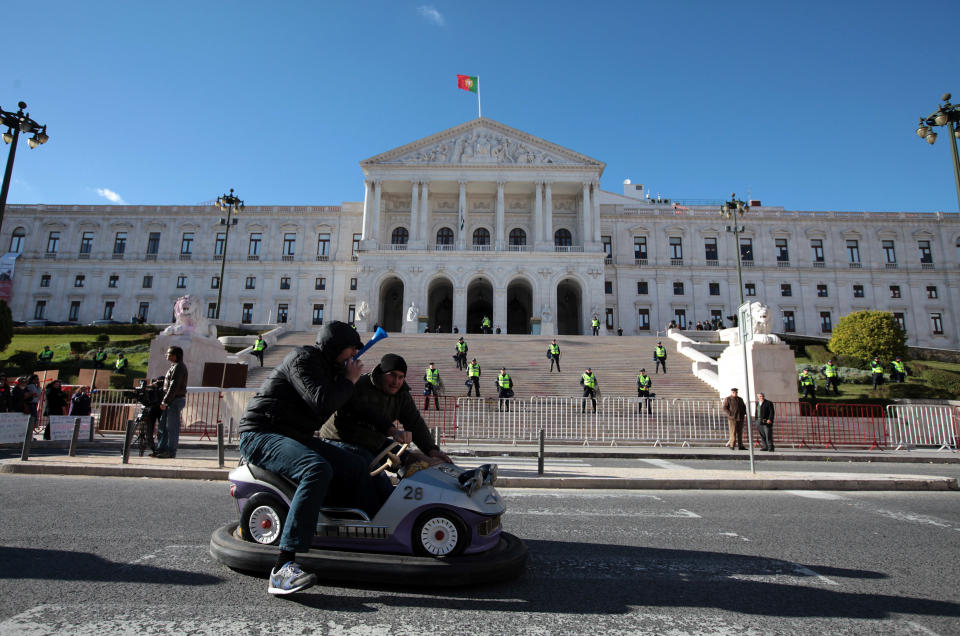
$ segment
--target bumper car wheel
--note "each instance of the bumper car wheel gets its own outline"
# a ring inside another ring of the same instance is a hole
[[[465,550],[469,542],[469,531],[463,521],[456,516],[446,511],[438,510],[429,510],[419,517],[412,530],[412,544],[416,554],[425,556],[442,557],[457,556]]]
[[[275,545],[279,543],[288,508],[280,499],[263,493],[250,498],[243,507],[239,525],[241,535],[244,540],[264,545]]]

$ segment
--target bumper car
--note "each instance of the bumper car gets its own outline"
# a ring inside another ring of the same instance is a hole
[[[310,552],[297,554],[297,562],[306,570],[315,572],[321,579],[360,582],[389,582],[426,586],[463,585],[504,580],[520,575],[526,563],[527,548],[518,538],[502,531],[501,520],[506,508],[495,486],[498,468],[493,463],[467,470],[448,463],[429,466],[403,463],[401,456],[406,447],[397,445],[384,450],[371,464],[373,475],[390,468],[398,473],[398,485],[372,518],[359,508],[322,508]],[[211,537],[210,552],[215,559],[237,570],[269,572],[277,555],[277,547],[296,486],[284,477],[247,462],[229,473],[230,491],[237,505],[240,520],[217,529]]]

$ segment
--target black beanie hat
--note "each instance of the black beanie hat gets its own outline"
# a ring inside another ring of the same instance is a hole
[[[381,371],[385,373],[393,371],[400,371],[406,374],[407,372],[407,365],[404,359],[400,355],[389,353],[383,356],[380,363]]]

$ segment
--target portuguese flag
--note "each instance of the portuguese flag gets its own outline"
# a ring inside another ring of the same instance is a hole
[[[476,93],[478,92],[478,78],[474,76],[461,75],[457,74],[457,88]]]

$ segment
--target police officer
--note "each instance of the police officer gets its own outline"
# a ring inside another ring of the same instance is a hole
[[[592,335],[595,336],[599,335],[600,322],[597,314],[594,314],[591,322],[592,330]]]
[[[436,410],[439,410],[439,398],[440,380],[439,371],[435,366],[435,362],[430,362],[428,367],[425,372],[424,379],[424,395],[425,399],[424,404],[424,410],[428,410],[429,406],[429,399],[432,392],[435,403]]]
[[[481,325],[481,329],[482,333],[487,334],[493,333],[491,328],[492,324],[491,319],[485,315],[482,320]]]
[[[467,368],[467,361],[466,356],[468,349],[463,337],[460,337],[456,344],[456,357],[455,355],[458,370],[463,370]]]
[[[798,379],[801,389],[803,392],[803,398],[805,399],[809,397],[815,397],[815,384],[814,379],[807,369],[805,369],[799,374]]]
[[[514,393],[514,384],[510,375],[506,373],[506,368],[502,367],[496,381],[499,401],[498,404],[498,412],[505,404],[505,410],[509,413],[510,407],[509,398],[513,397]]]
[[[875,357],[870,364],[870,369],[872,377],[872,387],[875,391],[883,382],[883,369],[879,357]]]
[[[480,398],[480,387],[479,380],[481,373],[481,369],[476,358],[473,358],[471,363],[467,366],[468,378],[467,383],[468,389],[467,396],[471,396],[471,392],[474,388],[476,391],[476,396]]]
[[[637,377],[637,395],[642,401],[638,401],[638,414],[642,412],[642,407],[644,401],[646,403],[648,415],[652,413],[650,388],[652,388],[652,380],[646,373],[645,368],[641,368]]]
[[[905,382],[906,374],[906,368],[900,357],[897,357],[891,364],[893,371],[891,374],[891,380],[898,383],[902,383]]]
[[[263,358],[264,352],[267,346],[261,335],[258,334],[257,338],[254,345],[252,352],[254,356],[258,359],[260,368],[263,366]]]
[[[560,365],[559,363],[561,352],[558,344],[555,338],[548,347],[548,356],[550,359],[550,372],[553,371],[554,364],[556,364],[557,371],[560,372]]]
[[[659,373],[659,370],[662,365],[664,373],[667,373],[666,361],[667,357],[667,353],[666,349],[659,340],[654,351],[655,373]]]
[[[829,391],[832,385],[835,396],[839,394],[838,386],[839,384],[839,374],[838,367],[834,365],[834,360],[829,360],[823,368],[823,373],[826,378],[826,390]]]
[[[104,352],[103,347],[99,347],[94,356],[94,368],[101,369],[105,368],[105,363],[108,355]]]
[[[596,377],[589,366],[582,375],[580,379],[580,385],[583,386],[583,397],[581,405],[581,413],[585,413],[586,398],[590,396],[593,406],[593,412],[596,413],[597,408],[596,396],[598,388],[598,382]]]
[[[53,352],[48,345],[44,345],[43,350],[38,353],[38,358],[42,366],[46,366],[52,362],[53,356]]]
[[[116,359],[115,364],[115,371],[118,373],[124,373],[128,366],[128,359],[125,358],[123,353],[118,353],[117,361]]]

